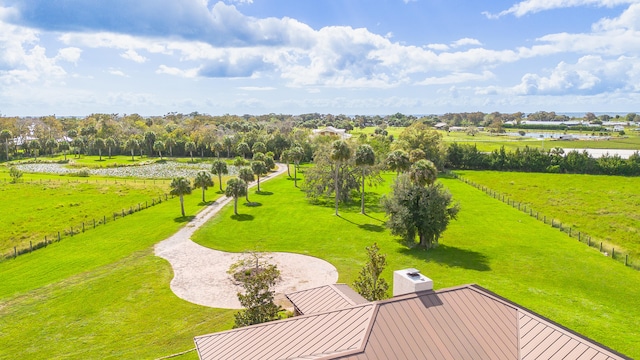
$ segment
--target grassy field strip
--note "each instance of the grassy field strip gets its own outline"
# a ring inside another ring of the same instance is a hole
[[[133,205],[157,202],[160,196],[164,199],[168,187],[157,185],[125,183],[113,184],[100,183],[24,182],[26,183],[8,184],[0,183],[0,199],[6,212],[0,219],[0,226],[3,230],[0,236],[0,248],[3,254],[13,253],[13,248],[23,249],[28,248],[30,240],[35,245],[47,236],[49,240],[56,239],[59,231],[62,237],[82,231],[82,223],[85,222],[85,228],[93,227],[94,218],[99,223],[106,217],[112,221],[114,213],[128,212]]]
[[[413,267],[433,279],[437,288],[476,283],[632,357],[640,357],[640,308],[636,305],[640,294],[640,273],[606,258],[596,250],[583,245],[554,229],[466,184],[454,179],[441,179],[461,205],[459,220],[453,222],[441,240],[441,245],[433,251],[406,248],[383,227],[384,215],[378,205],[379,195],[388,191],[389,182],[368,194],[368,215],[359,214],[358,203],[341,207],[339,217],[333,215],[332,202],[321,205],[311,205],[288,178],[279,178],[270,183],[267,189],[273,196],[252,196],[253,200],[261,203],[260,207],[241,207],[241,218],[231,219],[231,208],[224,209],[218,216],[194,234],[193,239],[202,245],[225,251],[237,252],[252,250],[295,252],[318,257],[330,262],[338,269],[341,282],[352,283],[364,263],[364,248],[376,242],[387,256],[388,266],[383,276],[391,283],[392,270]],[[394,175],[386,173],[385,178],[390,181]]]
[[[621,254],[628,253],[630,259],[637,263],[640,258],[640,216],[638,209],[640,201],[640,178],[632,177],[568,174],[550,174],[480,171],[455,171],[461,176],[481,185],[488,186],[492,189],[528,207],[532,207],[572,228],[576,231],[589,234],[597,245],[604,241],[604,249],[610,254],[613,247]]]
[[[464,177],[456,175],[459,180],[480,190],[492,198],[497,199],[530,216],[534,217],[545,224],[558,229],[569,237],[574,239],[586,245],[597,249],[602,254],[620,262],[637,270],[640,270],[640,259],[635,259],[629,256],[619,244],[616,251],[616,245],[609,242],[599,241],[598,239],[594,239],[587,233],[578,231],[565,225],[560,221],[534,210],[530,204],[523,204],[507,197],[503,194],[499,193],[488,187],[476,183]]]

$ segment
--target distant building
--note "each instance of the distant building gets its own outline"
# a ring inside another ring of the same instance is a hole
[[[335,136],[340,138],[343,139],[348,139],[352,137],[352,135],[347,133],[345,129],[338,129],[334,127],[330,126],[325,127],[327,128],[319,129],[315,129],[312,131],[313,135]]]

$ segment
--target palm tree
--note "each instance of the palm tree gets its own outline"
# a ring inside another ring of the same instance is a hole
[[[365,184],[366,172],[370,167],[374,165],[376,160],[375,153],[372,147],[368,144],[364,144],[359,146],[356,150],[355,159],[356,166],[360,167],[361,171],[362,180],[361,201],[361,213],[365,215]]]
[[[288,177],[291,178],[290,168],[289,165],[291,161],[290,149],[287,149],[282,152],[280,158],[282,162],[283,160],[287,167]]]
[[[249,154],[251,151],[249,146],[246,142],[242,142],[237,145],[236,150],[239,153],[244,157],[246,158],[246,154]]]
[[[109,159],[111,159],[112,155],[112,148],[115,148],[117,144],[116,143],[115,139],[113,137],[109,137],[105,140],[105,144],[108,149]]]
[[[58,144],[55,139],[51,138],[45,142],[45,147],[51,156],[52,154],[53,156],[54,151],[57,147]]]
[[[39,141],[37,140],[33,140],[28,143],[28,147],[31,151],[33,156],[35,160],[37,157],[38,150],[41,149],[41,145]]]
[[[63,151],[65,162],[67,159],[67,151],[68,151],[70,147],[68,142],[65,140],[61,140],[58,145],[58,149],[62,151]]]
[[[172,149],[176,144],[175,140],[171,137],[167,137],[165,141],[165,147],[169,149],[169,153],[171,157],[173,157],[172,150]]]
[[[297,187],[297,169],[299,166],[300,162],[304,157],[304,151],[301,147],[297,146],[296,146],[290,149],[290,155],[291,159],[294,163],[294,186]]]
[[[253,161],[251,164],[251,168],[253,172],[257,177],[257,188],[258,194],[260,191],[260,176],[263,175],[267,174],[268,170],[267,167],[263,161]]]
[[[4,141],[5,149],[6,160],[10,159],[9,158],[9,140],[13,138],[13,135],[11,131],[5,129],[0,132],[0,140]]]
[[[226,148],[227,152],[227,158],[230,158],[230,152],[234,142],[233,137],[229,136],[224,136],[223,139],[223,146]]]
[[[252,147],[252,152],[255,153],[259,152],[260,153],[265,153],[266,151],[266,145],[262,142],[255,142]]]
[[[158,152],[161,160],[162,160],[162,151],[166,150],[165,149],[165,143],[160,140],[156,140],[153,145],[153,150]]]
[[[183,177],[178,177],[173,179],[170,185],[171,189],[170,194],[179,196],[181,208],[181,212],[183,217],[185,216],[184,205],[184,201],[183,196],[186,195],[191,194],[192,190],[191,184],[190,184],[189,180]]]
[[[397,175],[401,172],[408,170],[411,164],[409,157],[405,151],[401,150],[395,150],[388,154],[386,161],[387,167],[391,170],[396,171]]]
[[[224,144],[219,141],[214,141],[211,145],[211,150],[215,153],[217,158],[220,158],[220,154],[223,149],[224,151]]]
[[[101,162],[102,158],[102,151],[105,147],[105,143],[104,139],[100,138],[96,138],[94,141],[94,148],[98,149],[99,155],[99,159]]]
[[[338,207],[340,196],[339,190],[340,188],[339,182],[340,178],[340,170],[344,162],[348,161],[352,155],[352,151],[348,144],[343,140],[337,140],[332,143],[332,148],[331,152],[330,157],[335,163],[334,175],[335,203],[335,215],[339,217]]]
[[[125,144],[125,149],[129,150],[131,154],[132,160],[133,162],[134,160],[134,152],[139,146],[137,139],[136,140],[133,136],[129,138]]]
[[[193,151],[196,151],[197,147],[194,141],[189,141],[185,143],[185,151],[189,152],[191,158],[191,162],[193,162]]]
[[[213,161],[211,172],[216,175],[218,176],[219,180],[220,191],[223,191],[222,186],[221,178],[223,174],[228,174],[228,167],[226,162],[222,160],[218,159],[218,160]]]
[[[151,131],[148,131],[144,133],[144,143],[146,146],[147,153],[148,155],[152,154],[153,150],[153,146],[156,140],[156,136],[155,132]]]
[[[409,177],[413,183],[422,187],[433,184],[437,178],[437,169],[433,163],[429,160],[421,159],[416,162],[409,170]]]
[[[84,140],[81,140],[83,139],[78,137],[74,139],[72,144],[77,156],[80,157],[80,152],[81,154],[83,147],[84,149]]]
[[[234,214],[238,216],[237,207],[237,201],[240,196],[244,196],[246,194],[247,184],[242,180],[237,178],[233,178],[228,180],[227,185],[225,192],[226,196],[233,197],[234,201]]]
[[[239,178],[244,181],[247,185],[246,196],[247,203],[251,203],[248,197],[248,192],[249,194],[248,187],[249,183],[255,180],[255,176],[253,170],[247,167],[243,167],[239,169],[238,178]]]
[[[210,186],[214,186],[214,183],[209,173],[205,171],[199,171],[193,181],[193,187],[196,188],[202,188],[202,203],[206,202],[205,197],[205,192],[208,188]]]

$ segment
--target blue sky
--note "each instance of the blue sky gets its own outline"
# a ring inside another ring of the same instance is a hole
[[[562,112],[640,112],[640,0],[533,0],[515,1],[435,0],[226,0],[0,0],[0,115],[86,115],[94,112],[161,115],[171,112],[221,114],[305,113],[362,114],[425,114],[468,111],[533,112],[540,110]]]

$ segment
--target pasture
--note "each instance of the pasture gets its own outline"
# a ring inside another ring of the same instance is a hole
[[[478,150],[484,152],[490,152],[494,150],[499,150],[503,145],[507,151],[513,151],[518,148],[523,148],[527,146],[531,148],[539,148],[549,150],[558,147],[565,148],[588,149],[624,149],[635,150],[640,149],[640,134],[637,132],[628,131],[625,136],[620,136],[613,132],[609,140],[578,140],[540,139],[517,136],[496,135],[485,132],[480,132],[472,136],[462,132],[448,131],[440,131],[444,144],[456,142],[462,144],[469,144],[477,146]],[[369,127],[362,129],[357,128],[349,132],[356,137],[362,134],[370,135],[374,133],[375,127]],[[387,127],[388,135],[393,135],[396,140],[402,132],[404,128],[398,127]],[[567,134],[583,135],[587,132],[572,131],[568,131]],[[538,130],[527,130],[531,132],[543,133],[548,131]],[[510,132],[517,132],[519,129],[509,129]],[[551,132],[555,134],[564,133],[560,131]]]
[[[194,214],[202,208],[198,192],[185,198],[186,219],[181,217],[177,199],[170,200],[146,210],[51,245],[47,248],[0,263],[0,343],[0,359],[9,358],[47,359],[64,357],[81,358],[154,358],[168,355],[192,348],[194,332],[203,333],[229,328],[233,322],[233,311],[208,308],[188,303],[176,297],[168,287],[173,273],[167,262],[153,255],[152,246],[177,231]],[[212,201],[220,195],[210,189],[208,196]]]
[[[456,171],[457,174],[507,196],[563,223],[589,235],[597,242],[603,241],[609,248],[613,247],[622,252],[628,252],[633,259],[640,260],[640,215],[638,211],[640,204],[640,178],[598,175],[525,173],[485,171]]]
[[[82,231],[82,224],[85,223],[87,229],[93,226],[93,219],[100,223],[106,218],[112,222],[114,213],[120,213],[124,209],[128,210],[141,204],[143,208],[162,197],[169,191],[167,181],[143,181],[104,179],[38,177],[27,176],[20,182],[16,184],[0,180],[0,201],[3,205],[3,215],[0,220],[0,255],[5,255],[13,252],[13,248],[22,249],[29,247],[30,241],[34,244],[43,241],[46,235],[49,240],[56,239],[59,231],[62,237],[68,236],[73,228],[74,233]]]

